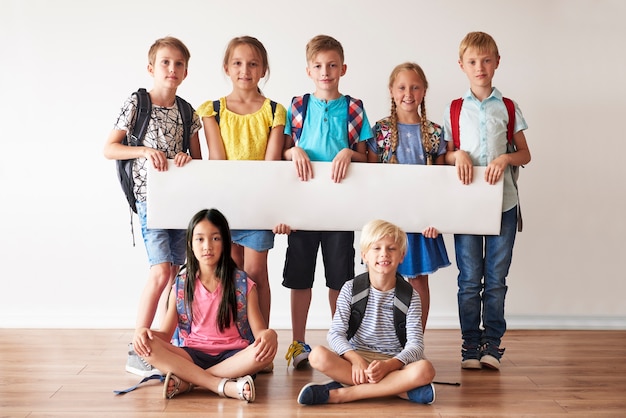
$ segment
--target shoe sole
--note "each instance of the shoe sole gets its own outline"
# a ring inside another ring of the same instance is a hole
[[[126,372],[134,374],[138,376],[145,377],[149,377],[154,375],[158,375],[162,376],[165,375],[158,370],[156,369],[150,371],[144,370],[139,369],[128,366],[125,367]]]
[[[462,369],[481,369],[481,362],[477,359],[469,359],[467,360],[462,360],[461,365]]]
[[[494,370],[499,370],[500,366],[500,363],[495,357],[488,355],[481,357],[480,363],[483,367]]]
[[[310,368],[310,364],[308,358],[299,361],[296,365],[294,361],[294,369],[298,370],[302,370]]]

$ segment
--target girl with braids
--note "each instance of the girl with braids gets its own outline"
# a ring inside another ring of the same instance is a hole
[[[199,212],[191,219],[187,231],[187,264],[178,276],[170,294],[166,315],[163,325],[159,331],[144,328],[137,330],[143,343],[135,346],[135,351],[147,362],[166,374],[163,392],[164,398],[171,398],[179,394],[189,392],[196,386],[201,386],[223,397],[237,398],[251,402],[255,399],[254,375],[273,362],[277,349],[277,335],[275,331],[267,328],[260,310],[256,285],[243,271],[239,270],[231,256],[231,238],[227,220],[217,209],[206,209]],[[169,342],[178,326],[182,345],[178,348]]]
[[[368,162],[374,162],[408,164],[443,164],[447,142],[443,139],[441,126],[428,120],[426,114],[425,97],[428,85],[424,72],[418,64],[408,62],[396,66],[391,73],[388,86],[391,98],[391,115],[377,122],[373,125],[374,137],[368,141]],[[429,311],[430,299],[428,280],[428,275],[433,273],[441,267],[449,266],[450,264],[443,239],[435,228],[429,227],[421,233],[407,233],[408,243],[406,256],[398,268],[398,272],[408,279],[412,286],[420,296],[422,307],[422,326],[425,330]]]

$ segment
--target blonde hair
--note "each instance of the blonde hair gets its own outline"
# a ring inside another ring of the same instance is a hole
[[[459,59],[462,59],[464,54],[468,48],[473,48],[477,49],[479,53],[494,53],[496,57],[500,57],[497,45],[494,39],[489,34],[482,32],[469,32],[462,40],[459,47]]]
[[[427,125],[427,121],[425,101],[426,94],[424,94],[422,101],[419,105],[421,122],[420,129],[421,127],[422,144],[427,164],[432,165],[432,154],[433,148],[438,147],[438,141],[435,145],[430,139],[430,133]],[[418,64],[410,62],[406,62],[396,66],[391,73],[388,86],[390,90],[399,74],[403,71],[414,71],[424,84],[425,93],[428,88],[428,83],[424,71]],[[396,151],[398,146],[397,113],[397,106],[392,96],[391,101],[390,124],[390,142],[392,154],[389,163],[397,163]]]
[[[365,225],[362,229],[360,239],[360,249],[362,253],[367,252],[372,246],[376,242],[387,236],[389,236],[397,245],[402,254],[406,254],[407,244],[407,235],[401,228],[387,221],[381,220],[372,220]]]
[[[185,61],[185,67],[188,67],[190,56],[189,50],[182,41],[177,38],[170,36],[157,39],[151,46],[148,52],[148,59],[150,65],[154,65],[157,53],[160,48],[166,47],[170,47],[179,50],[183,57]]]
[[[267,51],[263,44],[256,38],[251,36],[240,36],[232,39],[227,46],[224,56],[223,63],[223,67],[226,68],[235,48],[241,45],[248,45],[253,48],[261,60],[264,72],[265,77],[269,78],[270,71]]]
[[[306,46],[306,57],[307,63],[312,61],[320,52],[325,51],[334,51],[338,53],[342,64],[344,63],[344,51],[342,46],[340,42],[334,38],[330,36],[326,35],[317,35],[308,42]]]

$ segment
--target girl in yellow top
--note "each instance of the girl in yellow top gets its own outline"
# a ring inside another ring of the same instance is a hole
[[[210,159],[215,160],[280,160],[284,142],[283,133],[286,115],[285,108],[265,97],[258,86],[259,81],[269,75],[269,68],[267,52],[263,44],[254,37],[244,36],[232,39],[226,49],[223,64],[224,71],[230,77],[233,88],[231,94],[216,101],[208,101],[199,106],[196,113],[202,118]],[[274,233],[269,230],[233,230],[231,255],[240,269],[244,270],[257,285],[262,316],[268,327],[269,323],[271,297],[267,266],[268,251],[274,246]]]

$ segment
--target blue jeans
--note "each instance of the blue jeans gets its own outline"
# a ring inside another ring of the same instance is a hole
[[[455,235],[455,249],[457,265],[459,269],[458,282],[458,300],[460,324],[464,345],[468,347],[479,347],[486,342],[499,348],[502,337],[506,330],[506,322],[504,316],[504,305],[507,289],[506,280],[511,262],[517,224],[517,207],[502,213],[500,234],[483,236],[477,235]],[[484,330],[480,329],[481,319]]]

